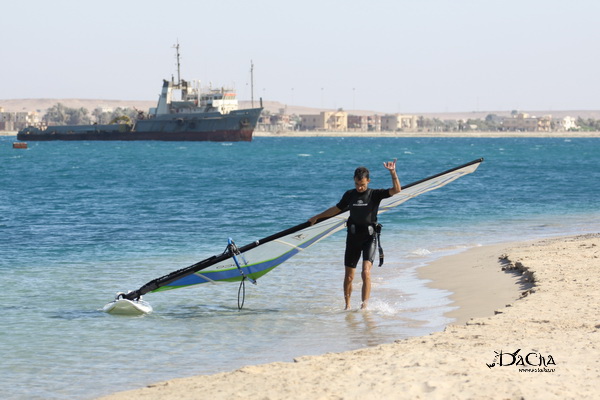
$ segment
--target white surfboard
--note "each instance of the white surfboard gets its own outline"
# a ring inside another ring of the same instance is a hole
[[[121,297],[122,293],[117,293],[115,300],[107,304],[103,307],[103,311],[107,313],[119,315],[141,315],[146,314],[152,312],[152,306],[148,302],[144,301],[140,298],[139,300],[129,300]]]

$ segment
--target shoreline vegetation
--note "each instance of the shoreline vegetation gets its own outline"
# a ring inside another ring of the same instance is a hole
[[[484,131],[463,131],[441,132],[388,132],[384,131],[374,132],[365,132],[343,131],[339,132],[331,131],[290,131],[276,132],[254,131],[254,137],[370,137],[426,137],[449,138],[463,138],[467,137],[476,138],[502,138],[519,137],[560,138],[596,138],[600,137],[600,131],[586,131],[566,132],[562,131],[548,132],[535,132],[492,131],[488,132]],[[0,131],[0,136],[16,136],[17,131]]]
[[[101,400],[161,399],[165,400],[206,398],[215,399],[347,399],[438,398],[451,399],[474,398],[483,399],[510,398],[593,398],[597,392],[596,383],[600,378],[600,366],[596,355],[600,349],[600,297],[596,287],[600,277],[600,233],[500,244],[473,248],[459,254],[443,258],[418,270],[420,276],[431,281],[429,286],[451,290],[455,308],[449,315],[457,320],[443,331],[368,348],[345,352],[295,358],[292,362],[280,362],[245,367],[229,372],[175,379],[150,385],[145,388],[111,394]]]

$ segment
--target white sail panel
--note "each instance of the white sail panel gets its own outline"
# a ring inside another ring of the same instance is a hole
[[[167,290],[204,283],[224,281],[239,281],[245,277],[257,279],[285,261],[312,245],[344,228],[349,215],[347,211],[338,215],[272,240],[260,243],[256,246],[244,251],[238,257],[239,268],[232,256],[197,271],[191,271],[186,275],[161,286],[153,291]],[[474,172],[483,160],[477,160],[473,162],[408,185],[400,193],[381,201],[379,213],[386,212],[413,198],[422,194],[439,188],[467,174]]]

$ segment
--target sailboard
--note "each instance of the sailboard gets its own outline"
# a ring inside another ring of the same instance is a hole
[[[147,314],[153,311],[152,306],[141,298],[132,300],[123,298],[124,293],[120,292],[116,294],[116,295],[114,300],[103,307],[103,311],[111,314],[124,315],[140,315]]]
[[[238,248],[230,238],[224,252],[205,259],[185,268],[175,271],[151,281],[136,290],[126,293],[119,293],[115,301],[128,300],[134,304],[141,301],[141,296],[150,293],[176,289],[205,283],[254,281],[309,247],[344,228],[350,212],[346,211],[318,221],[313,226],[308,221]],[[413,198],[422,194],[439,188],[463,176],[474,172],[483,161],[483,157],[426,178],[403,186],[401,192],[389,198],[382,200],[379,207],[379,213],[384,213]],[[105,308],[105,312],[112,312],[109,308],[110,302]],[[134,312],[140,309],[134,307]]]

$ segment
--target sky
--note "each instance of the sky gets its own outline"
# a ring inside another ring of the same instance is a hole
[[[251,99],[250,68],[254,64],[254,97],[290,105],[327,109],[364,110],[393,113],[531,110],[600,110],[600,22],[600,0],[369,0],[277,0],[162,1],[148,0],[22,0],[4,2],[1,8],[0,99],[53,98],[76,98],[118,100],[157,100],[163,81],[177,75],[174,45],[180,44],[182,79],[201,81],[204,85],[235,87],[240,100]]]

